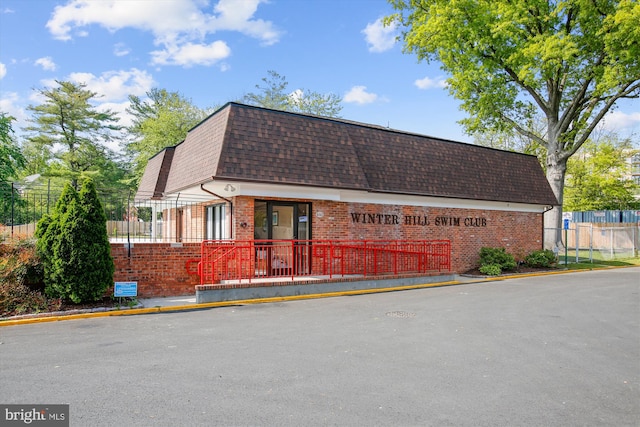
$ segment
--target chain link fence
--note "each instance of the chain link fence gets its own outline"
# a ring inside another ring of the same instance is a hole
[[[640,226],[632,223],[571,223],[568,229],[545,228],[545,232],[560,236],[558,244],[553,250],[557,253],[561,262],[582,262],[586,261],[593,262],[594,256],[599,259],[608,260],[631,258],[638,256],[640,249]]]

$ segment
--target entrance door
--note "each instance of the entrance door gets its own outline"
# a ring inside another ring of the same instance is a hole
[[[264,267],[260,268],[262,275],[278,275],[305,274],[309,272],[311,259],[309,242],[311,235],[310,212],[312,206],[308,203],[300,203],[269,201],[256,201],[254,215],[254,240],[280,240],[284,242],[268,242],[269,248],[265,247],[257,248],[256,260],[264,260]],[[292,252],[292,240],[296,241]],[[255,274],[258,274],[258,261]]]

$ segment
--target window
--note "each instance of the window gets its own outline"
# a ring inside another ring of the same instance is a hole
[[[206,207],[206,239],[209,240],[227,239],[226,214],[225,204],[218,204],[216,205],[211,205]]]

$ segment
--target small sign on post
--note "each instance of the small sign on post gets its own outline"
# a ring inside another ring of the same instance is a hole
[[[137,282],[115,282],[114,291],[114,297],[137,297]]]
[[[564,230],[568,230],[569,228],[569,219],[564,219],[563,222],[563,228]]]

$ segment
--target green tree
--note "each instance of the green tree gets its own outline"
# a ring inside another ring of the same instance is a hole
[[[15,141],[12,123],[16,118],[10,116],[3,112],[0,112],[0,182],[4,182],[17,177],[19,171],[24,165],[25,159],[21,152],[20,148]]]
[[[11,218],[11,209],[15,199],[19,196],[11,184],[12,180],[16,179],[19,171],[24,165],[25,161],[24,157],[19,147],[14,140],[12,122],[15,119],[3,112],[0,112],[0,222],[5,218]]]
[[[489,129],[485,129],[487,130],[474,132],[472,135],[474,144],[504,150],[529,154],[537,156],[544,168],[545,166],[546,148],[540,145],[536,140],[510,129],[501,130]],[[544,131],[544,121],[537,118],[528,124],[530,131],[537,134],[542,134]]]
[[[154,89],[146,93],[146,101],[134,95],[129,96],[130,106],[126,111],[133,116],[133,123],[128,129],[133,138],[125,144],[124,149],[133,162],[132,171],[133,184],[137,186],[149,159],[167,146],[171,146],[179,143],[186,137],[188,130],[195,126],[207,116],[208,112],[193,105],[192,101],[175,92],[169,92],[164,89]]]
[[[33,116],[30,121],[32,125],[25,128],[28,133],[27,144],[29,152],[35,153],[38,166],[47,169],[38,173],[68,178],[76,188],[80,178],[90,176],[101,181],[102,186],[109,186],[100,175],[101,167],[107,162],[112,162],[114,155],[105,145],[113,139],[116,132],[122,129],[117,123],[118,118],[111,110],[99,111],[90,103],[97,98],[97,93],[87,90],[85,84],[76,84],[71,82],[57,81],[57,87],[50,89],[41,89],[37,91],[44,99],[43,104],[27,107]]]
[[[634,193],[638,190],[638,186],[630,177],[630,164],[626,161],[638,150],[633,150],[630,140],[621,140],[614,138],[608,138],[600,142],[588,141],[584,144],[580,152],[572,157],[568,162],[564,209],[568,211],[615,210],[640,209],[640,202],[634,198]]]
[[[92,179],[83,180],[82,188],[78,194],[71,184],[66,185],[52,215],[43,217],[39,222],[36,232],[38,252],[43,262],[44,270],[45,291],[48,296],[61,298],[76,303],[96,301],[102,298],[109,286],[113,284],[114,266],[106,229],[106,218]]]
[[[248,93],[242,98],[242,102],[252,105],[278,110],[319,115],[327,117],[338,117],[342,109],[340,97],[334,94],[323,94],[313,91],[300,89],[287,94],[287,89],[288,83],[285,77],[272,70],[268,70],[268,76],[262,79],[263,85],[258,84],[254,87],[260,91],[256,93]]]
[[[448,86],[451,94],[462,101],[462,107],[471,116],[461,122],[470,133],[487,129],[516,131],[546,148],[546,176],[558,200],[562,205],[567,162],[587,140],[597,125],[620,99],[640,97],[640,10],[640,4],[635,0],[564,0],[560,1],[538,0],[389,0],[397,13],[385,18],[386,23],[396,22],[401,26],[405,52],[417,55],[419,60],[438,60],[449,75]],[[561,225],[561,208],[554,208],[545,218],[545,226],[559,229]],[[543,133],[533,132],[527,125],[537,113],[544,117],[546,125]],[[546,241],[545,246],[551,246],[556,242]]]
[[[49,297],[58,298],[64,297],[68,293],[64,273],[64,261],[69,260],[71,248],[61,240],[61,235],[64,223],[66,213],[72,204],[77,204],[78,194],[74,187],[68,182],[64,187],[60,196],[50,214],[43,216],[37,223],[35,234],[37,241],[36,247],[39,255],[42,261],[44,273],[45,292]]]
[[[66,225],[69,229],[69,233],[73,245],[72,258],[74,265],[70,272],[76,280],[69,297],[73,302],[96,301],[102,298],[109,287],[113,285],[113,277],[115,269],[108,237],[106,223],[107,219],[102,205],[98,197],[95,186],[92,180],[88,179],[84,181],[78,197],[78,201],[69,211]],[[76,210],[72,208],[77,206]]]

